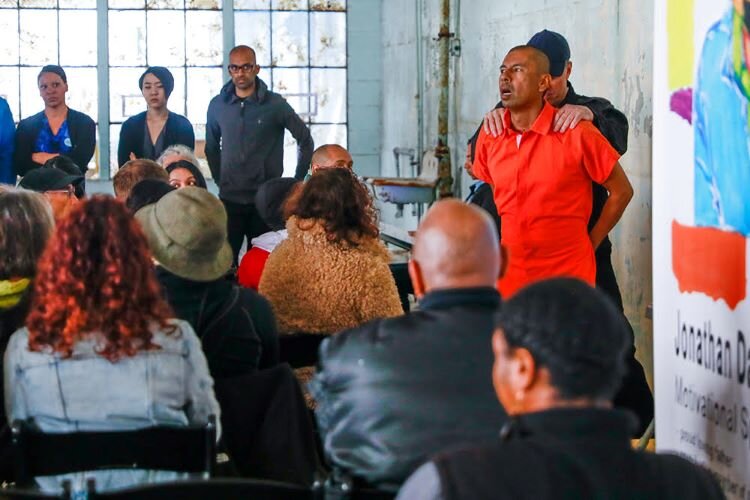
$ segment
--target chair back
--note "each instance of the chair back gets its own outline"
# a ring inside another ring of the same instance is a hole
[[[24,486],[32,484],[35,477],[107,469],[117,469],[130,468],[213,474],[216,452],[216,416],[210,416],[207,424],[202,426],[178,427],[160,426],[129,431],[87,431],[67,433],[43,433],[31,422],[16,420],[12,426],[12,435],[17,483]]]

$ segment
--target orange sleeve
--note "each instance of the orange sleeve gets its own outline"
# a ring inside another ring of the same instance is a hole
[[[243,257],[239,266],[237,274],[238,282],[241,286],[253,289],[257,291],[262,274],[267,260],[270,254],[266,251],[256,247],[252,247]]]
[[[472,165],[472,174],[478,179],[492,185],[492,180],[489,173],[488,162],[488,136],[484,131],[483,127],[481,127],[477,140],[475,151],[474,161]]]
[[[602,184],[609,178],[615,165],[620,157],[619,153],[613,148],[607,140],[591,122],[580,122],[575,130],[579,130],[580,138],[580,147],[582,154],[584,168],[591,179],[598,184]]]

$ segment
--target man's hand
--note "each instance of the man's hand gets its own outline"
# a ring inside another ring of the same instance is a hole
[[[34,152],[36,153],[32,153],[31,158],[32,161],[38,164],[43,165],[50,159],[59,156],[58,154],[54,153],[38,152]]]
[[[557,110],[554,121],[553,128],[554,132],[565,132],[566,130],[575,128],[580,121],[592,121],[593,123],[594,117],[593,113],[587,106],[567,104]]]
[[[137,159],[137,158],[134,152],[131,152],[129,155],[129,160],[132,161]]]
[[[483,121],[483,126],[485,133],[496,137],[502,133],[504,129],[504,124],[503,119],[506,109],[504,108],[496,108],[486,114]]]

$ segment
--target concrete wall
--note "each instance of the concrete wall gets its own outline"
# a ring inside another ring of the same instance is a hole
[[[573,64],[572,81],[578,93],[606,97],[628,116],[630,123],[629,149],[621,161],[635,189],[635,197],[613,234],[614,250],[613,260],[626,306],[626,312],[636,332],[639,355],[651,377],[651,321],[645,318],[646,306],[652,302],[651,258],[651,177],[653,4],[646,0],[476,0],[469,1],[452,0],[451,30],[461,38],[461,56],[451,58],[450,142],[454,167],[462,165],[466,142],[487,110],[498,101],[497,81],[498,69],[504,54],[513,46],[524,43],[537,31],[546,28],[563,33],[570,42]],[[416,103],[417,91],[415,9],[416,1],[383,0],[382,11],[383,94],[382,121],[382,175],[394,175],[391,149],[395,146],[416,147],[418,137]],[[434,41],[440,22],[439,0],[424,0],[422,44],[424,48],[425,92],[425,147],[435,144],[437,131],[437,47]],[[394,207],[386,205],[381,212],[384,220],[413,229],[417,223],[408,208],[401,219],[394,218]],[[462,196],[468,191],[469,178],[459,179]]]
[[[379,176],[380,166],[383,75],[382,70],[381,44],[382,40],[381,0],[356,0],[348,3],[347,35],[348,51],[347,57],[348,71],[348,119],[349,125],[348,148],[352,155],[356,170],[360,175],[371,176]]]

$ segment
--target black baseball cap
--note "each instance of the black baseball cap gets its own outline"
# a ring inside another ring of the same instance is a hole
[[[31,170],[24,176],[18,184],[18,187],[33,191],[42,193],[48,191],[62,190],[66,189],[68,185],[76,186],[84,180],[84,177],[80,175],[71,175],[57,168],[44,167]]]
[[[560,34],[546,29],[537,33],[528,41],[527,45],[535,48],[545,53],[549,59],[550,65],[550,73],[552,77],[559,77],[564,72],[566,64],[570,59],[570,49],[567,40]]]

